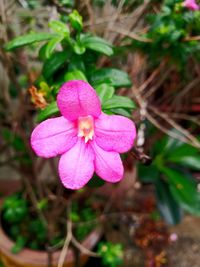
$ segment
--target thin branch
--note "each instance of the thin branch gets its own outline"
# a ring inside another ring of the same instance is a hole
[[[76,240],[76,239],[72,234],[72,240],[71,238],[72,243],[76,248],[80,250],[81,253],[86,254],[92,257],[98,257],[99,259],[100,255],[94,252],[89,250]]]
[[[121,34],[125,36],[127,36],[138,41],[144,42],[147,43],[152,43],[153,41],[152,39],[146,38],[141,36],[136,33],[127,31],[127,30],[114,27],[110,28],[107,30]]]
[[[192,116],[186,114],[178,113],[170,113],[169,116],[175,118],[185,120],[191,121],[196,124],[200,126],[200,122],[195,116],[195,118]]]
[[[146,99],[150,97],[151,95],[155,93],[155,92],[163,83],[168,77],[168,76],[173,69],[173,67],[172,67],[168,69],[164,72],[164,73],[156,83],[156,84],[149,89],[143,96],[144,99]]]
[[[64,262],[67,254],[70,243],[72,239],[72,223],[73,222],[69,221],[67,223],[67,235],[65,240],[64,245],[61,252],[58,262],[58,267],[63,267]]]
[[[151,82],[155,79],[158,74],[160,74],[160,73],[162,69],[165,64],[164,60],[151,74],[142,84],[137,90],[140,92],[144,91]]]
[[[163,113],[159,110],[154,107],[150,106],[149,109],[153,111],[155,114],[163,119],[168,123],[175,129],[181,133],[181,134],[185,136],[185,138],[190,140],[190,144],[198,148],[200,148],[200,143],[197,138],[193,136],[190,132],[178,124],[165,113]]]
[[[180,90],[182,91],[178,94],[177,95],[175,100],[178,98],[179,99],[189,92],[191,90],[200,83],[200,78],[198,77],[196,78],[189,83],[183,90]]]

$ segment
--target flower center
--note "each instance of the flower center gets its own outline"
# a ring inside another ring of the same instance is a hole
[[[85,143],[89,142],[88,141],[93,139],[94,133],[94,120],[92,116],[86,116],[84,117],[79,117],[78,120],[78,137],[84,137],[85,139]]]

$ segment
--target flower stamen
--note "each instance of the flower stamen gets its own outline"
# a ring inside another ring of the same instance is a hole
[[[78,120],[78,137],[84,137],[85,139],[85,143],[89,142],[88,141],[93,139],[94,133],[94,120],[92,116],[86,116],[84,117],[79,117]]]

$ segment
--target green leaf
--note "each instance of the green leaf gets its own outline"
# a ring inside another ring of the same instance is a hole
[[[168,136],[164,138],[162,138],[166,140],[166,145],[163,152],[164,152],[166,158],[171,157],[172,153],[175,157],[181,156],[185,154],[186,155],[193,155],[197,153],[198,149],[188,144],[182,142],[182,141],[175,139],[172,138]],[[176,131],[175,133],[177,133]]]
[[[40,211],[41,210],[46,210],[48,206],[48,199],[46,198],[41,199],[39,202],[38,200],[37,207]]]
[[[155,183],[159,178],[159,171],[155,165],[145,166],[141,164],[139,164],[138,167],[138,177],[141,182],[146,183]]]
[[[53,115],[58,114],[59,112],[59,110],[57,106],[57,102],[55,101],[50,104],[38,114],[37,119],[38,122],[40,122],[52,116]]]
[[[73,70],[75,71],[67,72],[64,77],[64,81],[77,80],[83,80],[87,82],[87,79],[85,75],[82,71],[78,70]]]
[[[95,84],[103,83],[107,83],[108,79],[111,82],[112,86],[117,87],[115,88],[125,87],[129,87],[133,84],[132,83],[127,73],[123,71],[117,69],[109,68],[102,68],[91,73],[91,82],[95,87]]]
[[[123,248],[121,243],[114,243],[116,244],[109,242],[101,242],[98,244],[97,253],[101,256],[102,260],[103,266],[113,267],[117,267],[119,265],[123,266]]]
[[[64,52],[57,52],[53,54],[52,55],[50,58],[45,61],[42,72],[45,78],[48,80],[62,65],[66,62],[69,55],[67,51],[62,51]]]
[[[48,58],[49,58],[56,47],[63,39],[65,37],[61,36],[59,36],[55,38],[50,40],[45,48],[45,57]]]
[[[184,209],[191,213],[196,215],[200,215],[200,193],[198,192],[196,183],[191,179],[187,179],[189,178],[181,172],[173,169],[172,168],[170,169],[166,167],[161,167],[161,170],[166,177],[169,184],[169,187],[172,194],[176,200],[183,208]]]
[[[81,57],[82,56],[74,55],[73,55],[72,59],[71,57],[68,65],[68,71],[73,71],[78,69],[79,70],[85,73],[86,69],[85,68],[84,62]]]
[[[6,44],[5,49],[8,51],[24,46],[29,45],[33,43],[38,42],[49,40],[58,36],[56,34],[48,33],[31,33],[33,34],[29,34],[21,36],[20,36],[14,39],[8,43]]]
[[[108,56],[114,55],[113,54],[113,50],[111,44],[109,43],[105,40],[101,38],[96,36],[82,35],[81,38],[81,42],[86,48],[99,52]]]
[[[103,103],[102,108],[105,109],[123,108],[133,109],[135,108],[135,104],[132,100],[127,97],[123,96],[119,96],[115,95],[114,96]]]
[[[2,207],[3,209],[3,216],[4,220],[8,223],[18,223],[23,221],[27,214],[28,210],[27,206],[27,202],[23,199],[19,198],[17,195],[13,195],[9,197],[8,197],[5,199]]]
[[[102,83],[104,84],[100,84],[95,87],[95,89],[100,99],[102,104],[107,100],[111,98],[113,96],[114,92],[114,87],[106,83]]]
[[[179,204],[177,203],[172,194],[167,183],[159,179],[160,180],[157,180],[155,184],[156,190],[157,202],[158,208],[161,214],[165,221],[169,224],[176,224],[180,222],[182,218],[183,213],[181,208]]]
[[[73,12],[69,15],[69,19],[72,26],[75,30],[80,31],[82,30],[83,26],[83,21],[82,17],[78,12],[77,10],[73,10]]]
[[[198,155],[192,155],[192,156],[185,154],[187,155],[181,154],[183,155],[178,157],[173,155],[167,159],[170,161],[178,164],[184,165],[182,166],[187,167],[188,167],[188,168],[196,170],[200,170],[200,156]]]
[[[92,178],[87,184],[87,186],[92,187],[90,188],[95,188],[103,186],[105,183],[104,181],[95,174],[94,174]]]
[[[110,111],[114,114],[120,115],[130,118],[132,117],[132,114],[130,110],[123,108],[117,108],[113,109],[110,109]]]
[[[81,55],[85,53],[86,49],[84,45],[79,41],[78,41],[73,44],[73,48],[74,52],[78,55]]]
[[[26,238],[22,236],[18,236],[16,242],[12,248],[11,247],[11,251],[13,254],[17,254],[24,248],[27,241],[27,240]]]
[[[52,21],[50,21],[49,26],[49,27],[53,29],[56,33],[61,34],[66,37],[68,37],[70,33],[70,31],[67,25],[67,24],[64,23],[60,21],[54,20]]]

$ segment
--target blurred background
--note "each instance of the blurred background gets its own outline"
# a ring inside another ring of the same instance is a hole
[[[101,266],[160,267],[199,267],[200,233],[200,133],[199,129],[200,121],[200,1],[183,0],[107,0],[0,0],[0,178],[0,267],[7,267]],[[126,116],[135,122],[137,129],[137,139],[132,150],[122,156],[125,169],[124,179],[118,184],[106,184],[96,175],[83,189],[76,191],[65,189],[61,184],[57,170],[58,158],[46,159],[36,157],[30,145],[30,135],[36,125],[50,117],[57,116],[59,112],[56,102],[56,96],[61,85],[68,80],[86,80],[95,88],[101,100],[102,109],[105,113]]]

